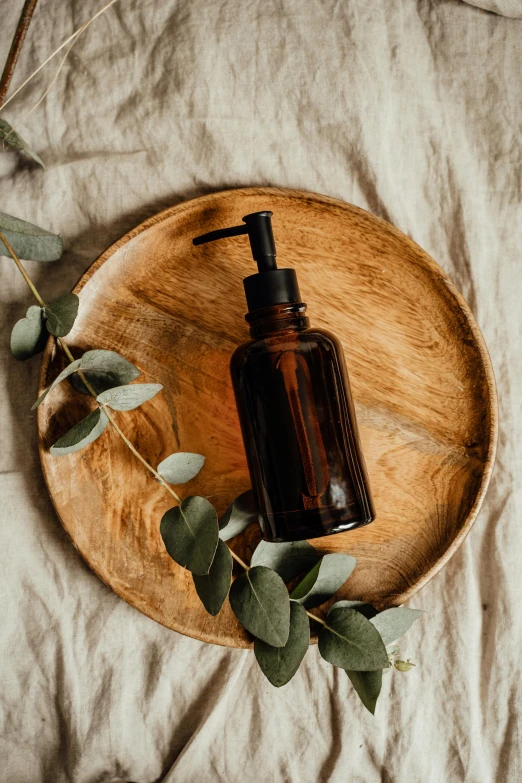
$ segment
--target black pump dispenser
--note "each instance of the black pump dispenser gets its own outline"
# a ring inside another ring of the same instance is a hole
[[[300,294],[295,269],[278,269],[276,262],[276,251],[271,222],[272,211],[261,211],[246,215],[242,219],[245,225],[219,229],[194,238],[193,245],[199,245],[223,238],[248,234],[253,257],[258,267],[258,273],[246,277],[243,281],[248,308],[249,312],[275,305],[301,302]]]
[[[349,530],[371,522],[375,515],[359,440],[354,409],[340,341],[331,333],[309,325],[294,269],[277,269],[270,210],[245,215],[242,225],[219,229],[192,239],[195,246],[226,237],[248,235],[258,272],[245,278],[244,285],[249,312],[246,316],[251,339],[238,346],[231,357],[230,371],[255,503],[259,513],[265,540],[275,542],[302,540]]]

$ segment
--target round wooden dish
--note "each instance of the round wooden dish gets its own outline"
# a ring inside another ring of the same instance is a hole
[[[377,514],[375,523],[355,531],[313,541],[324,552],[346,551],[357,557],[357,568],[338,598],[362,598],[381,607],[400,604],[420,588],[444,565],[468,532],[478,512],[492,470],[497,434],[497,414],[495,384],[487,349],[469,308],[444,272],[420,247],[387,223],[352,205],[310,193],[263,188],[221,192],[183,203],[146,221],[109,248],[89,269],[74,290],[80,295],[80,312],[73,331],[67,339],[75,355],[93,347],[116,350],[140,367],[142,381],[162,383],[165,391],[136,411],[116,414],[122,428],[154,467],[172,451],[183,450],[207,455],[202,473],[178,492],[209,496],[220,514],[249,483],[228,368],[230,355],[238,344],[248,339],[242,278],[255,271],[245,236],[193,248],[191,238],[210,229],[238,224],[245,213],[271,209],[280,266],[295,266],[312,323],[337,333],[344,346]],[[92,407],[92,400],[76,393],[66,381],[53,391],[38,411],[41,462],[50,494],[60,519],[89,566],[125,600],[163,625],[201,640],[242,648],[251,643],[226,602],[218,618],[209,617],[196,596],[190,573],[177,566],[165,552],[159,531],[160,516],[172,505],[170,497],[132,455],[111,428],[92,445],[73,455],[52,458],[47,448]],[[44,355],[39,387],[46,387],[64,365],[63,355],[49,342]],[[230,543],[247,560],[260,535],[251,530]]]

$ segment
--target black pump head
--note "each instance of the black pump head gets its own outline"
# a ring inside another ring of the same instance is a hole
[[[193,244],[198,245],[224,238],[240,235],[248,235],[253,257],[258,267],[258,273],[243,279],[248,308],[249,312],[277,304],[294,303],[301,301],[296,275],[294,269],[278,269],[276,262],[276,251],[271,222],[272,211],[261,211],[246,215],[242,219],[245,225],[219,229],[194,238]]]

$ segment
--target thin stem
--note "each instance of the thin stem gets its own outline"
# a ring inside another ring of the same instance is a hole
[[[26,0],[24,4],[18,24],[11,45],[2,74],[0,81],[0,107],[3,105],[11,82],[21,49],[24,40],[37,4],[38,0]]]
[[[90,394],[96,399],[97,395],[95,391],[88,381],[81,369],[80,368],[77,372]],[[67,357],[72,364],[75,360],[67,345],[62,338],[56,338],[62,349]]]
[[[3,242],[25,280],[31,291],[41,307],[45,307],[45,304],[39,293],[33,283],[19,259],[16,253],[4,235],[0,230],[0,240]]]
[[[107,4],[96,13],[92,18],[82,25],[69,36],[40,66],[21,84],[3,104],[3,108],[8,105],[13,98],[25,87],[27,83],[35,77],[50,60],[64,48],[81,32],[85,29],[97,18],[116,2],[118,0],[111,0]]]
[[[141,455],[119,427],[115,421],[112,414],[106,406],[102,404],[102,407],[110,422],[113,427],[128,447],[136,457],[155,477],[158,481],[175,499],[180,505],[182,501],[177,494],[165,481],[162,477]]]
[[[231,554],[233,558],[234,559],[242,566],[245,571],[248,571],[250,567],[229,547],[228,547]]]
[[[305,610],[307,615],[313,620],[323,625],[323,626],[327,626],[327,623],[323,620],[315,615],[306,610]]]
[[[65,53],[52,80],[36,103],[22,119],[16,123],[16,127],[12,126],[9,132],[1,141],[6,142],[10,135],[17,132],[17,127],[24,124],[30,116],[44,100],[52,88],[58,78],[59,75],[72,48],[86,27],[80,29],[77,35],[70,44]]]

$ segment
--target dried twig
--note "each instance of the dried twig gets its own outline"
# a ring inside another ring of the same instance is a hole
[[[35,9],[37,4],[38,0],[25,0],[25,1],[17,27],[6,61],[0,81],[0,108],[5,100],[21,49],[24,40]]]
[[[17,122],[17,126],[24,124],[29,117],[38,107],[44,100],[57,80],[60,73],[71,50],[83,31],[87,28],[85,24],[79,31],[75,38],[71,42],[68,47],[65,54],[62,59],[52,80],[42,95],[35,104],[19,122]],[[11,132],[17,130],[13,127]]]
[[[86,22],[76,30],[53,52],[44,61],[12,94],[4,103],[3,108],[25,87],[27,83],[33,79],[51,59],[63,49],[91,24],[96,19],[115,3],[118,0],[111,0],[97,12]]]

